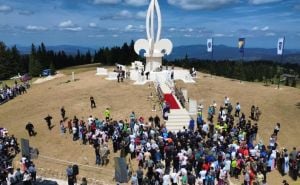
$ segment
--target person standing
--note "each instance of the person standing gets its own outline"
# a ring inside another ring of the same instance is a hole
[[[62,106],[61,111],[60,109],[61,113],[62,119],[65,120],[65,112],[66,112],[64,108],[64,106]]]
[[[140,165],[137,171],[136,171],[138,182],[139,185],[142,185],[143,177],[144,173],[143,175],[143,170],[141,166]]]
[[[31,164],[28,169],[29,172],[31,176],[33,182],[37,181],[36,180],[36,169],[34,164]]]
[[[23,185],[31,185],[31,174],[26,170],[23,175]]]
[[[239,117],[240,113],[241,107],[239,102],[237,102],[235,109],[235,117]]]
[[[255,116],[254,118],[255,114],[255,107],[256,106],[252,105],[250,114],[251,114],[250,118],[253,120],[255,120]]]
[[[91,109],[96,108],[96,104],[94,99],[92,95],[90,98],[90,101]]]
[[[107,122],[110,118],[110,112],[109,108],[106,108],[105,113],[104,111],[104,115]]]
[[[66,131],[66,129],[64,125],[64,121],[62,119],[60,122],[60,132],[62,136]]]
[[[52,129],[51,124],[52,117],[48,114],[48,116],[43,119],[45,119],[49,130],[51,130]]]
[[[25,128],[27,130],[30,137],[35,135],[34,128],[33,124],[30,122],[29,121]]]
[[[70,164],[66,170],[66,172],[68,180],[68,185],[74,185],[74,180],[73,169],[71,165]]]

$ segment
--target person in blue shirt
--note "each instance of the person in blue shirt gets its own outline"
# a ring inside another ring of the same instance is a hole
[[[192,117],[189,123],[189,127],[188,127],[190,131],[194,131],[195,123],[194,119]]]

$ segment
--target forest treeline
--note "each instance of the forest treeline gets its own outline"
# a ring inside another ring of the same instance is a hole
[[[53,71],[67,67],[72,66],[95,63],[100,63],[103,65],[113,65],[117,63],[125,65],[131,64],[131,62],[140,59],[138,55],[134,51],[134,43],[132,40],[130,44],[124,43],[122,47],[118,47],[118,46],[110,48],[107,47],[98,49],[97,51],[87,51],[86,53],[82,53],[78,50],[75,55],[68,54],[63,51],[54,52],[53,50],[48,50],[43,42],[40,45],[36,46],[32,43],[30,54],[21,54],[16,46],[11,47],[7,47],[4,42],[0,42],[0,80],[4,80],[16,75],[20,73],[21,74],[29,73],[32,76],[39,76],[44,69],[53,69],[50,71]]]
[[[214,75],[246,81],[252,81],[250,82],[256,81],[268,83],[269,81],[274,83],[278,81],[283,74],[288,74],[292,76],[300,76],[300,64],[292,63],[294,64],[286,63],[279,63],[271,61],[261,60],[251,61],[249,62],[224,60],[216,61],[207,60],[189,59],[187,55],[185,58],[181,59],[172,60],[170,61],[164,60],[164,65],[175,66],[184,67],[182,68],[190,69],[195,68],[195,70]],[[296,81],[290,81],[291,86],[296,86]]]
[[[87,51],[86,53],[82,53],[78,50],[76,54],[67,54],[63,51],[54,52],[53,50],[47,50],[46,46],[42,43],[36,47],[33,43],[32,45],[30,54],[21,54],[16,46],[8,47],[2,42],[0,42],[0,80],[7,79],[20,73],[21,74],[28,73],[32,76],[39,76],[43,69],[52,69],[52,71],[71,66],[95,63],[100,63],[103,65],[113,65],[117,63],[125,65],[129,65],[136,60],[144,60],[134,52],[134,43],[132,40],[129,44],[125,43],[120,47],[117,46],[109,48],[108,47],[102,48],[96,51]],[[279,76],[283,74],[291,74],[300,76],[300,64],[278,63],[271,61],[267,61],[261,60],[248,62],[224,60],[217,61],[190,59],[186,56],[185,58],[170,61],[164,60],[164,65],[173,65],[183,67],[189,69],[193,67],[197,70],[215,75],[246,81],[271,81],[275,79],[279,79]]]

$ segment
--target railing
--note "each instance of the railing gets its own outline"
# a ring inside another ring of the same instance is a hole
[[[162,105],[164,101],[164,95],[160,86],[159,84],[157,87],[157,94],[160,104]]]
[[[178,89],[175,85],[175,95],[181,104],[184,109],[185,107],[185,105],[186,101],[184,96],[181,90],[182,89]]]

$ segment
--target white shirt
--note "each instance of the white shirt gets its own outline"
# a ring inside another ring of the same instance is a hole
[[[130,151],[132,154],[135,150],[135,144],[133,143],[132,142],[129,146]]]
[[[172,182],[174,183],[178,183],[178,174],[174,172],[174,173],[171,174]]]
[[[229,160],[225,160],[225,166],[224,166],[226,171],[229,172],[230,171],[231,161]]]
[[[202,130],[207,133],[208,133],[208,124],[205,124],[202,126]]]
[[[89,126],[93,123],[94,119],[95,118],[89,117],[88,120],[88,124]]]
[[[202,170],[199,172],[200,178],[202,180],[202,182],[205,178],[207,171],[206,170]]]
[[[163,176],[163,185],[169,185],[170,183],[170,175],[167,174]]]

